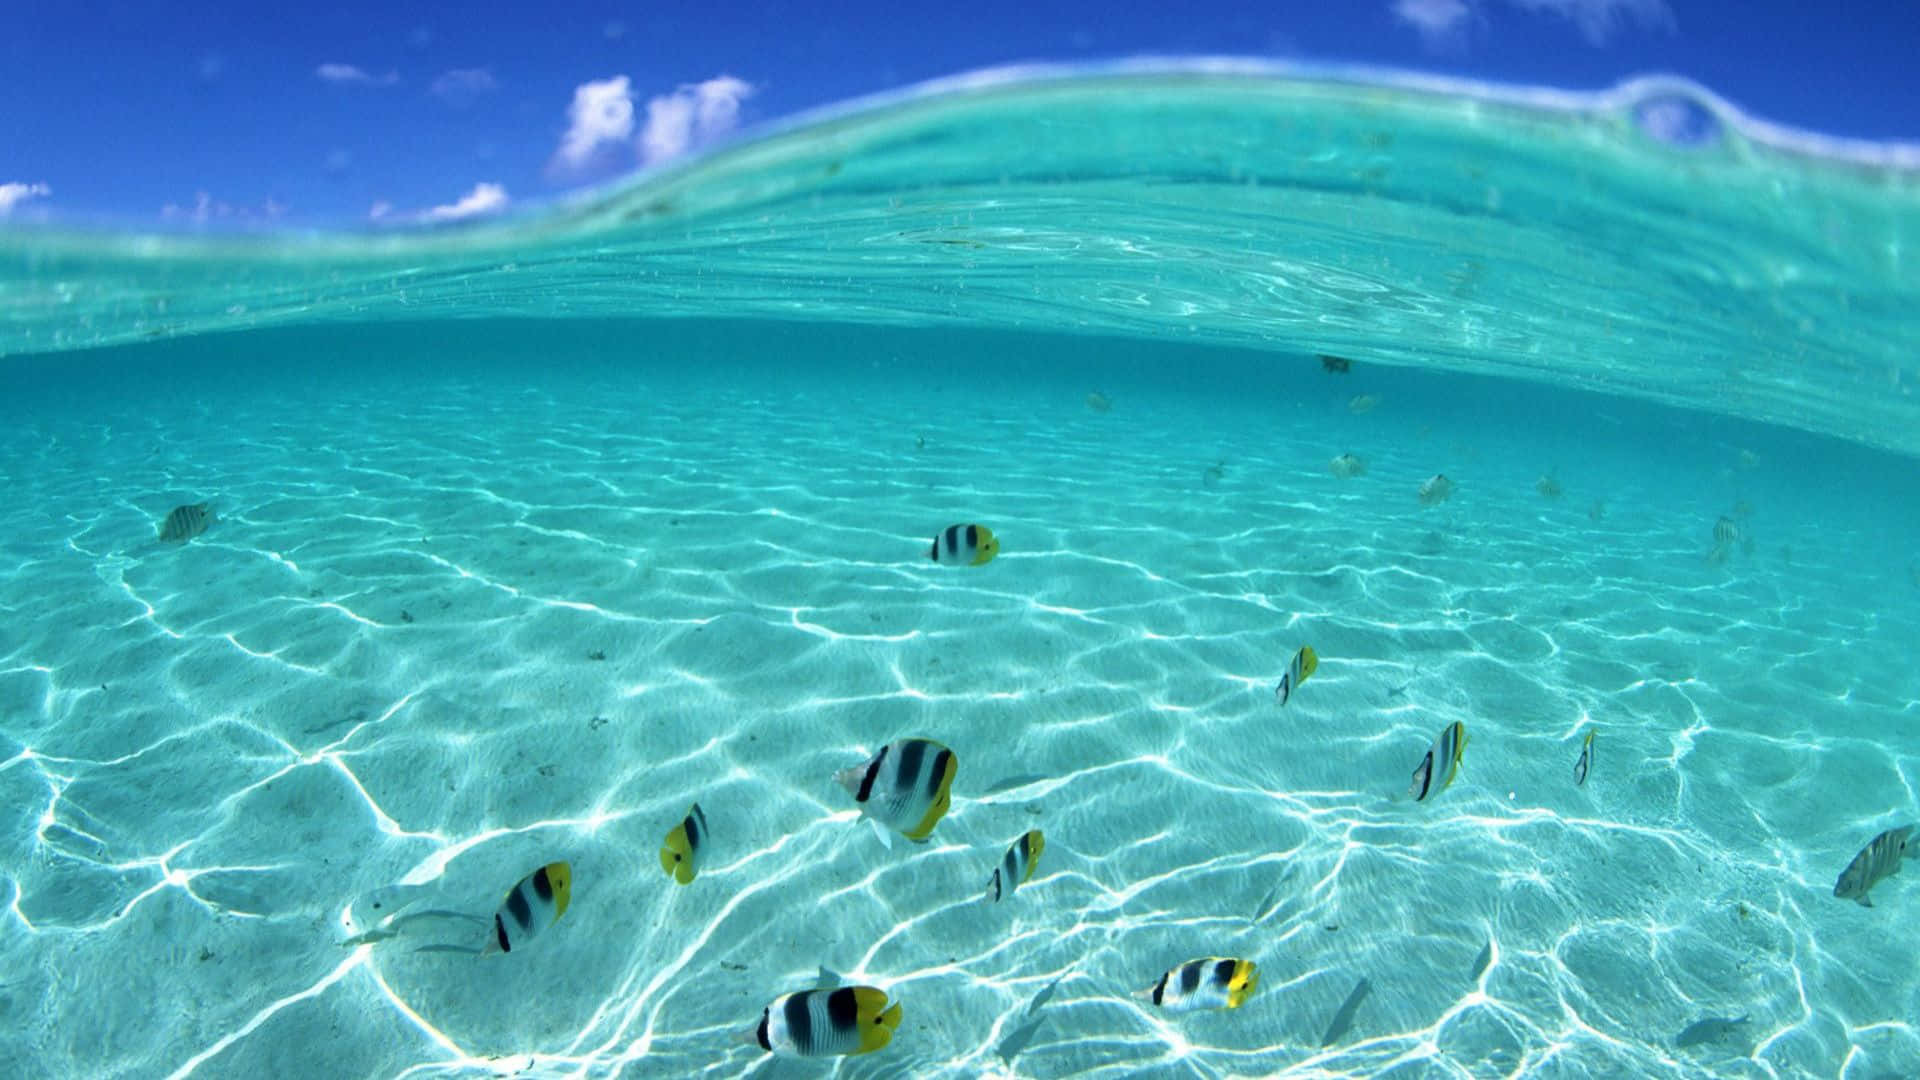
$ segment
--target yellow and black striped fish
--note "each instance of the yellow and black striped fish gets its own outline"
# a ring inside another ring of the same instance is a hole
[[[957,757],[945,745],[923,738],[902,738],[885,746],[865,764],[840,771],[835,778],[855,797],[863,814],[916,842],[924,842],[950,805],[952,783],[957,771]]]
[[[1574,767],[1573,775],[1577,786],[1582,786],[1587,778],[1591,767],[1594,761],[1594,731],[1590,730],[1584,738],[1581,751]]]
[[[207,501],[194,504],[177,506],[168,513],[158,530],[158,539],[163,542],[184,542],[203,533],[216,518]]]
[[[897,1003],[889,1004],[886,993],[869,985],[800,991],[779,997],[766,1007],[755,1030],[747,1038],[769,1052],[783,1056],[812,1057],[865,1054],[886,1047],[902,1018],[902,1007]]]
[[[707,823],[702,811],[696,801],[682,822],[674,826],[665,837],[660,853],[660,860],[664,871],[682,885],[690,884],[696,876],[700,852],[708,835]]]
[[[484,952],[511,952],[520,947],[558,920],[565,912],[570,902],[571,882],[570,864],[564,862],[554,862],[541,867],[516,884],[496,911],[493,921],[494,934]]]
[[[1292,692],[1317,669],[1317,655],[1310,646],[1302,646],[1293,657],[1276,690],[1276,697],[1280,706],[1288,705]]]
[[[1044,849],[1044,837],[1041,830],[1035,829],[1023,834],[1007,851],[989,881],[985,896],[986,902],[998,902],[1030,878]]]
[[[934,562],[946,565],[977,566],[987,563],[999,553],[1000,543],[986,526],[974,524],[960,524],[949,527],[934,538],[929,555]]]
[[[1408,795],[1416,801],[1424,801],[1444,790],[1453,780],[1458,770],[1468,740],[1463,723],[1456,721],[1447,725],[1436,738],[1414,771]]]
[[[1209,957],[1187,962],[1164,973],[1157,983],[1135,994],[1170,1012],[1183,1012],[1201,1009],[1239,1008],[1258,987],[1258,973],[1254,962],[1238,959]]]

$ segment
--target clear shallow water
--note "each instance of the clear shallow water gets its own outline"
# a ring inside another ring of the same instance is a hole
[[[481,289],[470,268],[435,275],[400,308],[385,263],[352,304],[327,289],[351,259],[287,254],[268,294],[308,304],[225,315],[237,256],[74,257],[43,236],[28,281],[61,281],[96,320],[12,324],[123,341],[157,328],[103,298],[169,290],[181,338],[106,351],[15,356],[0,434],[9,510],[0,538],[0,838],[10,909],[0,927],[0,1056],[32,1075],[444,1074],[821,1075],[828,1065],[767,1063],[729,1037],[822,965],[889,989],[907,1012],[893,1048],[843,1065],[845,1075],[1906,1075],[1920,1058],[1906,880],[1879,885],[1873,910],[1833,899],[1832,879],[1875,831],[1911,819],[1920,606],[1912,458],[1787,429],[1780,396],[1732,397],[1702,361],[1672,372],[1582,336],[1606,317],[1651,319],[1639,293],[1554,323],[1565,348],[1518,380],[1379,363],[1431,350],[1450,367],[1512,370],[1512,351],[1457,348],[1383,297],[1264,351],[1222,349],[1235,311],[1167,237],[1217,233],[1204,199],[1171,220],[1151,214],[1164,186],[1144,176],[1043,206],[1016,187],[1002,209],[1080,238],[1130,231],[1158,252],[1127,271],[1067,256],[981,265],[967,244],[917,244],[916,264],[844,251],[832,214],[770,221],[765,247],[717,249],[703,232],[634,282],[633,253],[588,258],[577,235],[599,209],[482,238],[523,265]],[[420,886],[421,904],[486,914],[518,876],[554,857],[574,864],[575,908],[524,953],[481,959],[340,944],[354,902],[397,881]],[[895,736],[938,737],[961,757],[953,811],[925,849],[883,848],[830,777]],[[1860,329],[1775,340],[1851,361],[1791,368],[1820,407],[1861,418],[1858,442],[1894,445],[1902,384],[1848,376],[1911,358],[1912,333],[1889,308],[1872,354]],[[1127,997],[1174,963],[1213,953],[1257,960],[1263,989],[1236,1013],[1160,1017]],[[1395,199],[1354,214],[1336,235],[1315,215],[1249,225],[1252,244],[1317,250],[1311,282],[1394,244]],[[652,853],[694,797],[714,825],[714,859],[692,887],[670,886]],[[1472,736],[1459,780],[1430,805],[1394,801],[1427,742],[1452,719]],[[920,557],[934,529],[968,519],[994,526],[1006,552],[981,570],[938,572]],[[1049,836],[1037,879],[997,909],[973,903],[1005,844],[1036,825]],[[224,519],[185,548],[148,542],[167,507],[212,497]],[[1114,326],[1080,288],[1110,277],[1150,302]],[[1324,661],[1283,712],[1271,685],[1303,641]],[[1750,1017],[1728,1039],[1679,1049],[1675,1036],[1703,1016]],[[461,266],[463,235],[370,257]],[[1586,788],[1571,785],[1579,732],[1595,728],[1601,755]],[[1584,392],[1581,383],[1686,397],[1686,410]],[[651,295],[680,320],[590,319]],[[1720,514],[1751,538],[1721,564],[1707,558]],[[1448,504],[1423,509],[1413,493],[1436,470],[1459,485]],[[1321,1042],[1358,978],[1372,986],[1342,1036]],[[316,325],[195,337],[224,319]],[[1543,287],[1540,266],[1484,256],[1490,269]],[[1368,459],[1367,475],[1339,480],[1325,464],[1343,450]],[[1730,355],[1752,327],[1701,321]],[[1351,375],[1322,372],[1320,349],[1356,356]],[[904,325],[854,327],[771,320],[784,314]],[[9,286],[8,310],[31,315],[35,290]],[[573,319],[478,324],[491,311]],[[1699,216],[1735,213],[1695,190]],[[1482,244],[1470,219],[1446,243]],[[1466,160],[1507,144],[1452,146]]]

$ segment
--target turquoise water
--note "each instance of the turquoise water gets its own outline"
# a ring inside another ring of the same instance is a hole
[[[1765,127],[1690,89],[1713,137],[1673,146],[1635,122],[1662,83],[1589,99],[1241,72],[972,82],[821,117],[621,189],[479,230],[358,236],[159,237],[31,231],[3,233],[0,577],[0,1057],[13,1075],[1498,1076],[1906,1076],[1920,1068],[1910,874],[1877,884],[1870,909],[1833,897],[1834,878],[1877,831],[1913,820],[1920,605],[1914,173],[1898,148],[1837,147]],[[818,984],[821,968],[888,991],[906,1015],[889,1048],[840,1063],[773,1061],[735,1039],[776,996]],[[831,778],[899,736],[938,738],[960,758],[952,809],[925,846],[883,841]],[[380,927],[372,900],[488,917],[515,880],[554,859],[572,864],[572,907],[508,957],[413,951],[473,936],[456,918]],[[1261,989],[1239,1010],[1166,1015],[1130,995],[1204,955],[1256,961]],[[1471,737],[1457,780],[1426,804],[1403,797],[1427,744],[1455,720]],[[714,832],[699,878],[673,885],[654,853],[695,798]],[[1048,837],[1035,877],[999,906],[978,903],[999,854],[1033,827]],[[930,565],[932,534],[969,520],[992,526],[1004,552],[977,569]],[[219,520],[184,546],[152,540],[170,507],[209,499]],[[1302,643],[1322,659],[1283,710],[1273,687]],[[1598,751],[1583,787],[1571,775],[1587,731]],[[1456,486],[1436,507],[1416,493],[1437,472]]]

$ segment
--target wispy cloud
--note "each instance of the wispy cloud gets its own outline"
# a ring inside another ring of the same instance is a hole
[[[508,206],[509,198],[505,188],[497,183],[480,182],[476,184],[472,191],[454,203],[434,207],[420,215],[419,220],[426,222],[444,222],[468,218],[497,212]]]
[[[630,79],[623,75],[609,79],[589,82],[577,86],[568,112],[570,125],[557,150],[554,164],[572,170],[584,169],[604,145],[627,140],[633,132],[634,108]]]
[[[15,206],[30,199],[47,197],[51,195],[51,188],[45,183],[6,182],[0,184],[0,218],[9,215]]]
[[[162,206],[161,215],[163,220],[199,225],[215,221],[254,223],[277,220],[286,214],[287,206],[269,197],[259,207],[239,206],[214,198],[207,191],[198,191],[192,205],[169,203]]]
[[[1393,0],[1389,8],[1396,19],[1419,32],[1431,48],[1453,47],[1463,42],[1467,28],[1475,21],[1484,21],[1486,10],[1496,2],[1533,14],[1548,14],[1574,23],[1591,45],[1605,45],[1629,22],[1651,30],[1673,30],[1676,21],[1666,0]]]
[[[390,71],[382,76],[374,76],[361,68],[350,64],[334,62],[321,63],[316,69],[315,74],[321,80],[339,85],[356,85],[388,86],[399,82],[398,72]]]
[[[652,165],[682,154],[731,130],[737,125],[741,103],[756,91],[751,84],[730,75],[722,75],[696,84],[683,85],[672,93],[651,98],[647,107],[647,122],[638,142],[640,155],[643,164]]]
[[[429,89],[434,95],[458,107],[465,107],[484,94],[498,88],[498,82],[488,69],[484,68],[455,69],[444,72],[433,81]]]

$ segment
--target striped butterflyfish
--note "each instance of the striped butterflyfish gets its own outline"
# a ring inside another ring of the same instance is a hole
[[[976,566],[986,564],[999,553],[1000,543],[987,526],[975,524],[958,524],[950,526],[935,537],[930,550],[930,558],[936,563],[960,566]]]
[[[903,738],[886,745],[865,764],[840,771],[835,777],[856,799],[863,814],[916,842],[924,842],[950,805],[952,783],[957,770],[957,757],[945,745],[923,738]]]
[[[1166,972],[1154,985],[1136,993],[1136,997],[1142,998],[1169,1012],[1183,1012],[1201,1009],[1239,1008],[1258,986],[1258,973],[1254,962],[1238,959],[1209,957],[1187,962]]]
[[[701,809],[696,801],[684,818],[667,833],[660,851],[660,860],[664,871],[682,885],[690,884],[695,878],[700,854],[708,835],[707,822]]]
[[[161,542],[184,542],[203,533],[216,519],[208,501],[175,507],[167,514],[159,527],[158,537]]]
[[[1283,675],[1276,689],[1276,697],[1280,706],[1287,705],[1293,692],[1317,669],[1317,655],[1310,646],[1302,646],[1294,655],[1287,670]]]
[[[513,952],[558,920],[566,911],[570,901],[571,885],[570,865],[565,862],[554,862],[536,869],[512,888],[494,915],[492,937],[484,952]]]
[[[1444,727],[1413,772],[1408,794],[1415,801],[1424,801],[1444,790],[1453,780],[1458,770],[1468,739],[1463,723],[1455,720]]]
[[[989,880],[985,895],[986,902],[999,902],[1030,878],[1044,848],[1044,837],[1041,830],[1035,829],[1027,832],[1017,839],[1007,851]]]
[[[1589,730],[1582,742],[1582,748],[1574,767],[1573,774],[1577,786],[1583,786],[1594,761],[1594,731]]]
[[[743,1038],[770,1052],[783,1056],[813,1057],[864,1054],[887,1046],[902,1017],[902,1007],[897,1003],[890,1004],[885,992],[871,986],[846,986],[802,991],[780,996],[765,1008],[756,1028]]]

